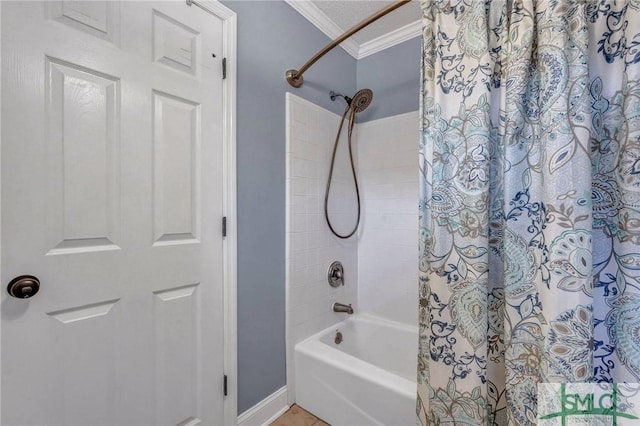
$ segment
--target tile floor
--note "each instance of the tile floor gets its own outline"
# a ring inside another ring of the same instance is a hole
[[[294,404],[290,409],[272,423],[270,426],[331,426],[300,407]]]

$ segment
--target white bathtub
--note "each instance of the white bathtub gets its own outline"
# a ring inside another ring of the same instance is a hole
[[[365,314],[356,314],[345,321],[332,326],[296,345],[294,352],[296,403],[333,426],[368,426],[377,425],[396,426],[415,425],[417,350],[418,345],[417,328]],[[343,341],[339,344],[334,343],[337,329],[343,334]]]

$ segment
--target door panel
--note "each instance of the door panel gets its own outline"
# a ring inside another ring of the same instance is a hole
[[[47,204],[48,234],[51,240],[49,254],[81,253],[91,251],[118,249],[117,242],[120,229],[119,211],[120,189],[119,163],[120,121],[120,79],[48,57],[45,60],[46,71],[45,75],[46,119],[48,177]]]
[[[199,355],[196,346],[198,342],[199,326],[198,319],[200,312],[199,283],[155,292],[154,306],[155,330],[155,364],[154,375],[156,379],[155,391],[156,395],[156,420],[164,419],[163,424],[177,425],[185,422],[199,420],[192,415],[198,412],[198,397]],[[166,390],[172,387],[181,390],[177,395]],[[173,366],[180,366],[179,370]]]
[[[41,281],[41,291],[30,300],[2,296],[2,425],[222,425],[223,310],[222,305],[222,238],[219,225],[222,214],[222,81],[219,61],[222,48],[222,21],[197,8],[191,8],[182,2],[2,2],[2,284],[21,274],[37,275]]]
[[[114,43],[119,46],[120,18],[119,2],[113,1],[82,1],[52,0],[45,3],[45,10],[47,18],[55,20],[78,30]]]
[[[185,25],[158,11],[154,11],[153,22],[153,53],[154,61],[162,63],[171,68],[193,75],[197,75],[199,68],[197,65],[197,61],[201,47],[199,32]]]
[[[154,92],[153,134],[154,166],[154,245],[189,243],[197,243],[199,238],[199,200],[200,174],[197,166],[201,161],[199,135],[200,121],[200,104],[163,93]]]

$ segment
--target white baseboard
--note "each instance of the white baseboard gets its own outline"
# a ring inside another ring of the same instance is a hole
[[[238,418],[238,426],[267,426],[288,410],[290,408],[287,399],[287,387],[284,386],[251,408],[242,413]]]

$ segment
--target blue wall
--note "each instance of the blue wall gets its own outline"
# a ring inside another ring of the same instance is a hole
[[[305,85],[299,89],[291,88],[283,77],[287,69],[299,67],[330,40],[292,8],[282,1],[223,1],[225,5],[236,12],[238,18],[237,113],[238,282],[238,412],[242,413],[286,384],[285,327],[285,167],[286,163],[285,128],[285,92],[290,91],[336,113],[341,113],[345,105],[330,101],[328,93],[331,89],[350,94],[356,89],[356,60],[341,49],[334,49],[305,74]]]
[[[357,63],[357,82],[358,88],[368,87],[374,91],[374,99],[370,107],[359,115],[359,123],[418,110],[419,106],[421,51],[421,37],[416,37],[397,45],[361,59]]]
[[[285,170],[286,165],[285,114],[285,92],[292,92],[338,114],[343,113],[344,103],[330,101],[328,93],[332,90],[351,95],[359,88],[368,87],[374,90],[374,103],[358,117],[360,122],[418,110],[420,50],[419,37],[357,61],[339,47],[330,52],[305,73],[305,82],[302,88],[294,89],[283,79],[286,69],[298,68],[331,40],[283,1],[250,1],[226,0],[224,4],[238,14],[237,111],[238,288],[238,413],[244,412],[286,384],[285,317]]]

